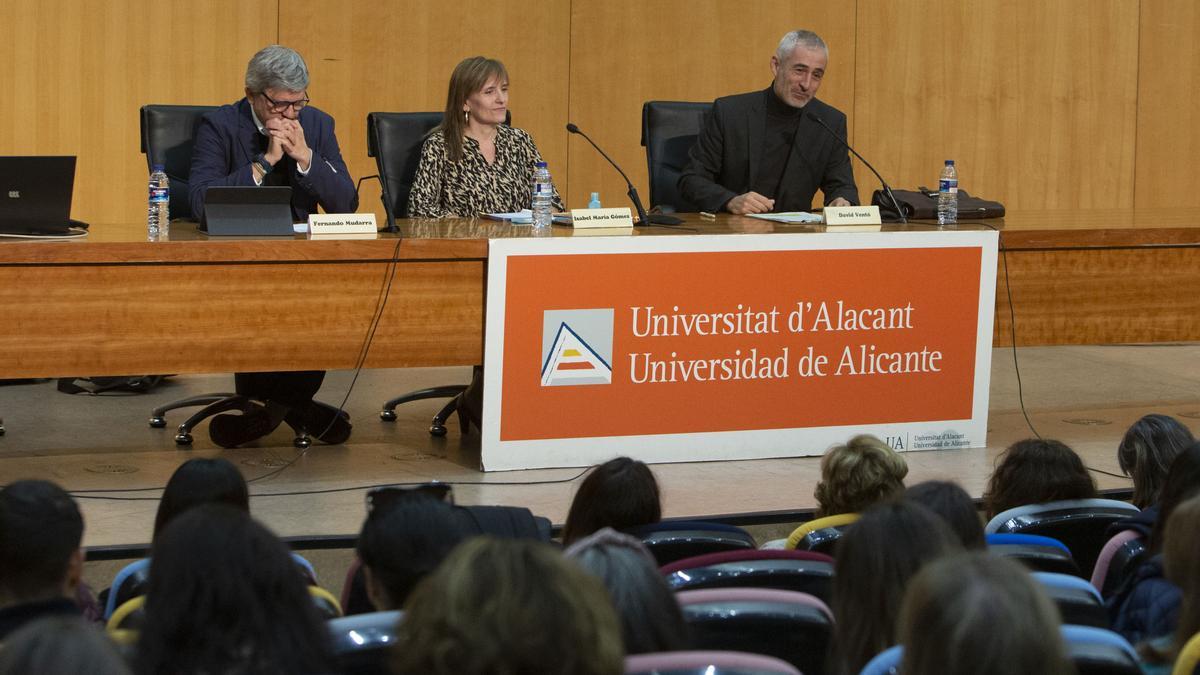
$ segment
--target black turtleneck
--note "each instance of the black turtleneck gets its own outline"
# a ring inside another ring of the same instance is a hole
[[[763,93],[765,102],[766,122],[755,183],[751,186],[751,190],[772,199],[778,196],[781,181],[784,174],[801,117],[804,109],[793,107],[780,100],[772,88],[767,88]]]

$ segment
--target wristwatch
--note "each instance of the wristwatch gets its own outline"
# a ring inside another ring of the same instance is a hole
[[[253,162],[255,164],[260,168],[264,176],[270,173],[273,169],[273,165],[265,159],[265,154],[261,153],[254,157]]]

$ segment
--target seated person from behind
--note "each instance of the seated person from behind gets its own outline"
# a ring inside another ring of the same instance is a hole
[[[332,213],[354,212],[359,204],[354,185],[340,152],[331,116],[308,104],[309,73],[301,55],[281,45],[271,45],[257,52],[248,63],[245,79],[245,98],[205,115],[198,129],[192,154],[190,196],[194,218],[202,219],[205,193],[210,186],[286,185],[292,187],[292,218],[301,223],[320,206]],[[237,394],[268,402],[240,416],[229,413],[214,417],[209,427],[213,442],[223,447],[235,447],[267,435],[286,419],[291,425],[303,428],[325,443],[343,443],[351,433],[347,416],[312,400],[324,379],[324,371],[238,373],[235,377]]]
[[[457,64],[451,76],[443,120],[429,135],[422,146],[419,166],[414,180],[409,202],[409,215],[415,217],[471,217],[481,214],[514,212],[530,208],[532,176],[536,163],[543,161],[529,133],[504,124],[508,111],[508,73],[501,62],[476,55]],[[553,205],[556,210],[563,210],[564,206],[555,188]]]
[[[1015,443],[1002,452],[983,496],[986,512],[986,518],[990,519],[1004,511],[1021,506],[1066,500],[1097,498],[1095,482],[1080,458],[1071,448],[1056,440],[1027,439]]]
[[[80,616],[81,611],[72,599],[82,576],[84,555],[80,547],[84,525],[77,505],[70,495],[53,483],[39,480],[22,480],[13,482],[0,490],[0,644],[11,633],[27,623],[43,617],[61,615]]]
[[[770,89],[716,99],[677,186],[683,198],[705,211],[716,212],[722,210],[739,215],[771,212],[808,211],[818,187],[828,207],[858,204],[858,194],[847,149],[811,116],[815,116],[846,139],[846,115],[815,97],[824,77],[829,56],[828,48],[818,35],[802,29],[785,34],[770,61],[774,79]]]

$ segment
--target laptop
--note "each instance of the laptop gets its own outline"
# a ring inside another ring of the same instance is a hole
[[[291,200],[291,186],[212,186],[205,191],[205,205],[200,230],[212,236],[293,236],[295,232],[292,221]]]
[[[0,160],[0,235],[35,236],[72,236],[70,215],[76,162],[76,156],[2,156]]]

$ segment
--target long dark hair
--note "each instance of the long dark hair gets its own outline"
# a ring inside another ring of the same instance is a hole
[[[1168,648],[1162,650],[1155,648],[1154,642],[1143,644],[1140,649],[1143,656],[1154,662],[1172,662],[1189,639],[1200,631],[1200,537],[1195,536],[1200,526],[1200,496],[1193,496],[1180,504],[1173,510],[1165,527],[1163,546],[1164,575],[1182,591],[1182,599],[1173,640]]]
[[[1042,439],[1027,439],[1015,443],[1002,452],[983,496],[988,518],[1015,507],[1064,500],[1094,498],[1097,494],[1094,480],[1078,455],[1061,441]]]
[[[171,476],[164,490],[156,515],[153,532],[155,540],[170,521],[189,509],[201,504],[212,503],[224,503],[249,513],[248,490],[244,477],[235,465],[223,458],[193,458],[180,465]]]
[[[837,547],[831,609],[836,619],[831,647],[832,672],[847,675],[857,674],[877,653],[896,643],[896,622],[908,582],[925,564],[942,556],[963,550],[956,536],[940,518],[919,504],[901,500],[872,507],[845,532]]]
[[[618,457],[595,467],[581,484],[571,504],[563,531],[563,542],[567,545],[604,527],[611,527],[618,530],[636,526],[655,523],[661,520],[660,492],[654,475],[645,463],[625,457]]]
[[[974,502],[969,495],[959,484],[948,481],[926,481],[907,488],[903,498],[922,505],[943,519],[960,540],[965,548],[973,550],[982,550],[986,548],[986,543],[983,523]]]
[[[1200,443],[1193,443],[1175,458],[1169,469],[1160,494],[1157,517],[1150,538],[1148,548],[1152,554],[1162,551],[1165,530],[1169,519],[1177,506],[1200,492]]]
[[[446,106],[442,122],[434,129],[443,131],[444,139],[450,161],[457,162],[462,159],[463,136],[466,129],[462,107],[471,95],[482,90],[489,80],[494,77],[498,78],[503,82],[507,82],[508,74],[504,66],[500,61],[480,56],[474,56],[463,60],[455,68],[449,81]]]
[[[1128,429],[1117,449],[1117,460],[1122,471],[1133,479],[1134,490],[1131,502],[1140,509],[1157,503],[1168,470],[1177,455],[1196,441],[1188,428],[1172,417],[1160,414],[1151,414],[1142,417]]]
[[[140,673],[311,673],[331,671],[327,633],[307,590],[301,574],[284,543],[242,511],[224,504],[205,504],[189,510],[173,520],[154,543],[145,611],[146,619],[138,641],[136,665]]]

